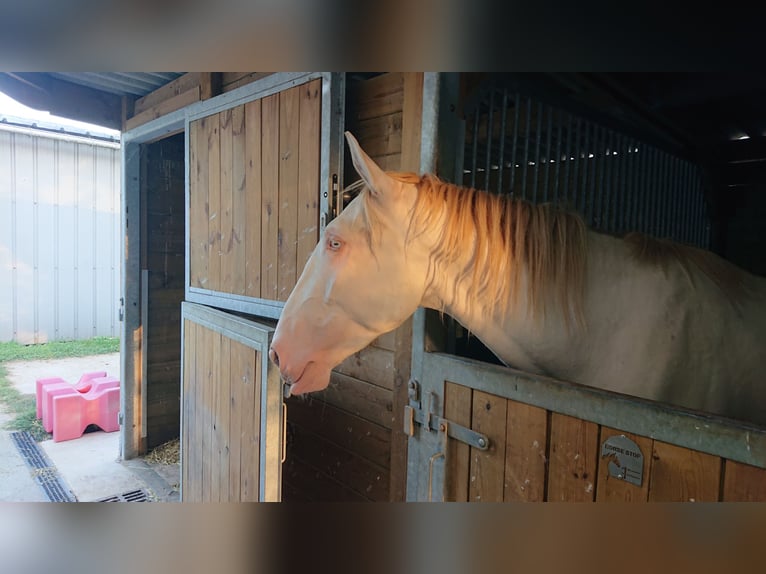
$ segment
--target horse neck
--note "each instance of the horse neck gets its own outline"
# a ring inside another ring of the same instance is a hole
[[[421,305],[425,307],[445,312],[456,320],[477,337],[506,364],[534,373],[546,373],[549,354],[551,360],[561,354],[566,342],[566,327],[559,311],[552,304],[544,322],[532,317],[527,313],[527,276],[522,270],[517,286],[517,298],[489,309],[479,304],[472,304],[468,281],[460,279],[472,276],[475,263],[471,263],[470,257],[466,255],[451,262],[434,262],[433,279],[425,293]]]

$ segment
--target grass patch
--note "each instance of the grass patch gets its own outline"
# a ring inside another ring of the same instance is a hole
[[[7,371],[2,363],[18,360],[40,360],[87,356],[119,352],[119,338],[101,337],[92,339],[77,341],[58,341],[35,345],[22,345],[12,342],[0,343],[0,401],[14,417],[5,427],[10,430],[27,431],[38,441],[45,440],[52,436],[44,430],[41,421],[36,418],[36,395],[23,395],[13,386],[7,376]]]
[[[15,360],[40,360],[87,356],[119,352],[119,338],[107,337],[98,337],[90,339],[75,341],[56,341],[34,345],[23,345],[13,342],[0,343],[0,363]]]

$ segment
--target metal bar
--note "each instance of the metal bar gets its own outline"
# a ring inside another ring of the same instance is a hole
[[[512,150],[510,172],[510,193],[515,196],[515,184],[517,148],[519,113],[520,99],[520,95],[517,91],[515,95],[514,108],[514,118],[512,142]]]
[[[525,126],[526,128],[524,147],[524,160],[522,164],[522,189],[521,198],[527,198],[527,189],[526,189],[528,165],[529,159],[529,144],[531,129],[531,122],[532,102],[531,98],[527,98],[527,105]]]
[[[684,243],[692,243],[691,233],[692,225],[691,203],[692,189],[692,164],[689,162],[685,162],[684,177],[684,195],[683,200],[682,213],[684,224]]]
[[[561,111],[557,111],[557,123],[558,127],[557,134],[557,140],[555,176],[555,181],[553,193],[553,201],[558,204],[559,201],[559,196],[560,178],[562,159],[561,154],[562,142],[563,120]]]
[[[499,133],[500,139],[498,168],[498,176],[497,193],[501,195],[502,191],[503,172],[505,167],[505,154],[506,122],[508,99],[508,93],[506,88],[503,91],[501,119],[501,123]]]
[[[607,130],[601,130],[601,144],[596,151],[595,164],[598,169],[598,182],[596,195],[595,212],[598,219],[600,228],[605,231],[610,232],[607,213],[608,213],[609,195],[611,192],[610,187],[610,182],[608,176],[611,157],[607,154],[611,152],[611,131]]]
[[[535,137],[535,149],[534,172],[533,180],[532,199],[533,203],[537,203],[538,189],[540,158],[541,137],[542,123],[542,118],[544,111],[544,107],[542,103],[538,103],[537,110],[537,121]]]
[[[576,137],[573,152],[571,156],[574,160],[573,173],[573,177],[572,181],[573,185],[572,194],[572,203],[584,218],[586,216],[580,201],[579,167],[580,163],[581,147],[580,139],[581,141],[582,120],[579,118],[576,119]]]
[[[593,131],[594,145],[596,138],[596,128],[594,124],[586,123],[585,140],[583,158],[584,158],[583,169],[583,185],[582,185],[584,209],[587,209],[587,217],[589,225],[594,225],[593,194],[593,189],[589,185],[589,179],[591,184],[595,178],[595,170],[593,176],[589,178],[590,166],[593,165],[590,161],[592,154],[595,159],[595,154],[590,153],[591,146],[590,137],[590,132]]]
[[[566,147],[566,158],[563,160],[566,161],[564,195],[564,203],[568,203],[569,199],[570,177],[570,173],[572,166],[573,157],[572,152],[573,128],[573,119],[571,114],[568,114],[567,140]]]
[[[625,229],[625,215],[627,187],[626,166],[627,145],[625,139],[621,134],[617,134],[616,150],[618,154],[615,168],[616,172],[616,179],[618,182],[616,193],[616,199],[614,213],[614,228],[617,233],[623,233]]]
[[[547,202],[549,196],[550,174],[551,152],[551,142],[553,126],[552,124],[554,109],[548,106],[548,117],[546,133],[546,144],[544,162],[545,160],[545,169],[543,191],[543,202]]]
[[[604,426],[625,430],[635,434],[752,465],[766,469],[766,429],[726,419],[583,385],[572,384],[503,367],[437,353],[426,353],[424,357],[424,374],[436,385],[448,380],[458,383],[470,381],[473,388],[530,405],[597,423]]]
[[[681,161],[678,157],[674,157],[673,166],[673,174],[671,182],[672,190],[671,219],[673,226],[672,236],[674,240],[681,241],[682,225],[679,206],[682,182]]]
[[[494,89],[490,93],[489,107],[487,125],[487,132],[486,153],[485,168],[484,189],[488,191],[490,190],[491,158],[493,125],[494,103]]]
[[[651,147],[649,157],[647,160],[650,173],[649,200],[648,227],[649,233],[655,237],[658,233],[658,227],[657,223],[658,217],[658,193],[657,189],[658,183],[658,153],[656,148]]]
[[[478,148],[479,128],[480,104],[478,104],[475,112],[474,123],[472,150],[471,168],[470,187],[475,189],[476,183],[477,159]]]
[[[633,205],[634,205],[633,214],[634,221],[633,230],[643,232],[645,232],[644,225],[644,205],[648,190],[645,181],[645,174],[642,169],[643,167],[643,157],[645,153],[645,149],[636,142],[635,142],[632,161],[634,166],[633,169],[634,184]]]

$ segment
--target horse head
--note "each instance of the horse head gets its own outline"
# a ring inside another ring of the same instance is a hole
[[[291,393],[298,394],[322,390],[329,384],[331,370],[349,356],[363,348],[380,335],[394,329],[406,320],[419,307],[425,288],[429,254],[409,241],[409,225],[417,193],[416,184],[392,177],[386,173],[363,151],[354,137],[347,131],[346,136],[354,166],[366,186],[335,219],[328,224],[284,306],[268,355],[278,367],[284,380],[291,385]]]

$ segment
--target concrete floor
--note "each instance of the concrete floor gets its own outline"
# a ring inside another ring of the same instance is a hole
[[[178,486],[180,482],[180,470],[177,464],[165,465],[147,462],[144,458],[122,461],[119,456],[119,432],[97,431],[87,432],[77,439],[55,443],[52,439],[37,443],[58,472],[59,480],[81,502],[95,501],[143,488],[150,500],[164,502],[178,501]],[[5,364],[10,381],[22,394],[35,395],[35,379],[56,376],[75,384],[84,372],[101,371],[119,378],[119,353],[82,358],[26,362],[16,361]],[[10,431],[2,427],[13,417],[6,412],[0,412],[0,501],[39,502],[48,501],[47,495],[34,478],[35,471],[28,466],[10,436]]]

